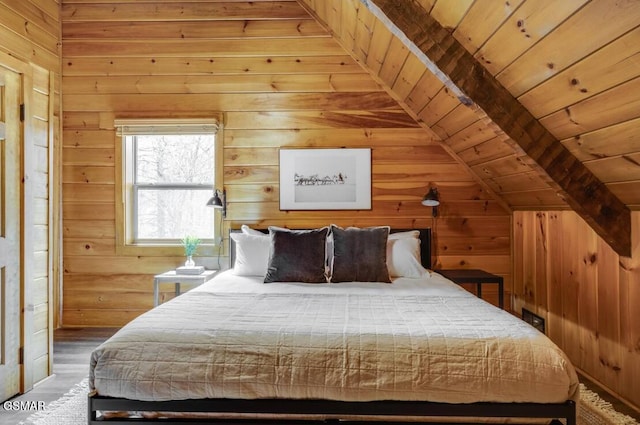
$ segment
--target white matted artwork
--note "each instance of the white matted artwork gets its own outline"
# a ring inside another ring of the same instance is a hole
[[[371,149],[359,148],[355,149],[280,149],[280,210],[335,210],[358,209],[371,209]]]

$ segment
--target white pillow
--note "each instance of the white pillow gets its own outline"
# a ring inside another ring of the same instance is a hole
[[[252,235],[260,236],[269,237],[269,233],[264,233],[258,230],[252,228],[247,225],[243,224],[242,226],[241,224],[241,229],[242,233]]]
[[[401,239],[412,238],[419,239],[420,234],[420,230],[409,230],[411,231],[398,232],[390,233],[388,237],[388,239]]]
[[[419,231],[412,231],[410,232],[402,232],[390,234],[387,243],[387,267],[391,277],[402,277],[417,278],[429,272],[421,265],[421,253],[420,246]]]
[[[271,238],[262,234],[260,236],[252,234],[238,233],[231,233],[230,236],[235,242],[235,263],[233,267],[233,272],[235,275],[248,276],[266,276],[269,258],[269,250],[271,242]]]

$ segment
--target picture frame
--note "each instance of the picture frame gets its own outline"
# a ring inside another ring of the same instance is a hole
[[[371,210],[371,148],[354,148],[332,149],[279,149],[280,196],[280,210]]]

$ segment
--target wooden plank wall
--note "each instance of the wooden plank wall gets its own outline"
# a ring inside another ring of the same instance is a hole
[[[514,212],[514,311],[519,312],[523,306],[546,319],[547,333],[567,354],[575,365],[586,374],[638,408],[640,407],[640,316],[636,313],[640,300],[640,212],[632,212],[632,257],[620,257],[575,213],[567,211],[525,212]]]
[[[53,270],[57,268],[52,260],[56,254],[50,245],[56,228],[51,225],[56,214],[54,187],[50,184],[54,145],[59,137],[60,57],[60,6],[57,0],[27,0],[19,1],[1,0],[0,5],[0,51],[11,57],[11,64],[5,64],[23,74],[26,107],[24,152],[26,169],[29,178],[25,186],[25,193],[23,221],[26,227],[24,231],[25,239],[29,241],[29,251],[25,256],[25,277],[28,281],[25,304],[25,311],[33,311],[33,315],[25,323],[26,339],[30,348],[24,359],[28,362],[25,373],[27,387],[50,375],[52,366],[52,336],[54,305],[52,290],[58,281]]]
[[[115,146],[114,117],[198,117],[214,111],[224,113],[224,182],[230,203],[226,226],[278,224],[296,228],[331,224],[364,226],[386,224],[398,227],[435,227],[437,264],[446,267],[480,267],[505,276],[509,295],[511,284],[511,218],[427,132],[418,126],[398,105],[295,1],[237,1],[223,6],[218,0],[184,2],[179,6],[162,2],[64,0],[62,4],[63,53],[63,118],[64,326],[119,326],[152,307],[152,275],[173,268],[185,259],[178,257],[130,257],[115,255],[114,199],[119,189],[114,186]],[[370,211],[287,212],[278,210],[278,151],[279,147],[372,147],[373,207]],[[431,183],[441,189],[441,216],[433,222],[430,210],[419,203]],[[488,292],[489,298],[497,303],[497,294]]]
[[[57,0],[1,0],[0,6],[0,49],[26,64],[31,64],[50,71],[58,72],[60,68],[59,44],[60,40],[60,6]]]

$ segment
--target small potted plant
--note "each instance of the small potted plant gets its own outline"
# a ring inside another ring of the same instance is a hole
[[[185,263],[185,267],[194,267],[195,263],[192,257],[196,252],[197,248],[201,241],[198,237],[187,235],[181,241],[184,248],[187,259]]]

